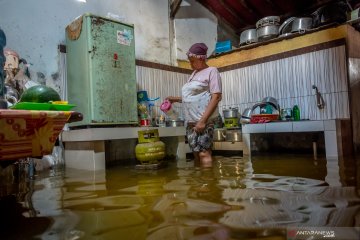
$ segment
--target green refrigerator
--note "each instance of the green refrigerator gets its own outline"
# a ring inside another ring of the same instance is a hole
[[[66,51],[67,73],[67,89],[68,103],[77,105],[73,110],[83,114],[83,121],[71,123],[70,126],[98,126],[112,124],[138,124],[137,107],[137,94],[136,81],[134,28],[133,25],[123,23],[110,19],[94,15],[87,13],[77,18],[66,27]]]

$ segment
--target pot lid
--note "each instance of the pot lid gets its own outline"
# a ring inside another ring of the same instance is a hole
[[[238,107],[231,107],[227,109],[225,108],[224,107],[223,112],[226,111],[226,112],[229,111],[238,111]]]

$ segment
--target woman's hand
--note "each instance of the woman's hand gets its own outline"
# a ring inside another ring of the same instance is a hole
[[[216,108],[222,97],[222,94],[220,93],[213,93],[215,94],[211,94],[211,98],[209,103],[205,111],[202,115],[201,119],[196,124],[193,130],[199,133],[200,133],[205,129],[207,121],[212,114]]]
[[[198,121],[194,127],[194,131],[198,133],[202,133],[204,130],[206,126],[206,123],[201,121]]]

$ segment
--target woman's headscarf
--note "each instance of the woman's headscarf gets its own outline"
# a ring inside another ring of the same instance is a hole
[[[208,47],[203,43],[196,43],[192,45],[186,54],[187,54],[188,57],[193,57],[202,59],[206,59],[207,57],[207,53]]]

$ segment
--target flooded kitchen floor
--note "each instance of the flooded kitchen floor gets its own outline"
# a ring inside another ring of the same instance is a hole
[[[360,239],[360,199],[357,194],[354,161],[315,159],[307,155],[274,155],[270,156],[253,156],[252,159],[234,156],[230,157],[216,156],[212,167],[194,166],[194,162],[188,160],[170,161],[166,167],[158,170],[137,170],[132,166],[118,166],[102,171],[93,172],[71,169],[60,169],[39,173],[33,181],[27,180],[24,187],[20,183],[11,183],[19,189],[19,194],[6,197],[0,201],[1,216],[0,229],[0,239],[64,239],[68,240],[83,239],[89,240],[94,239],[152,239],[156,240],[187,239],[197,240],[214,239],[317,239],[326,237],[332,239]]]

